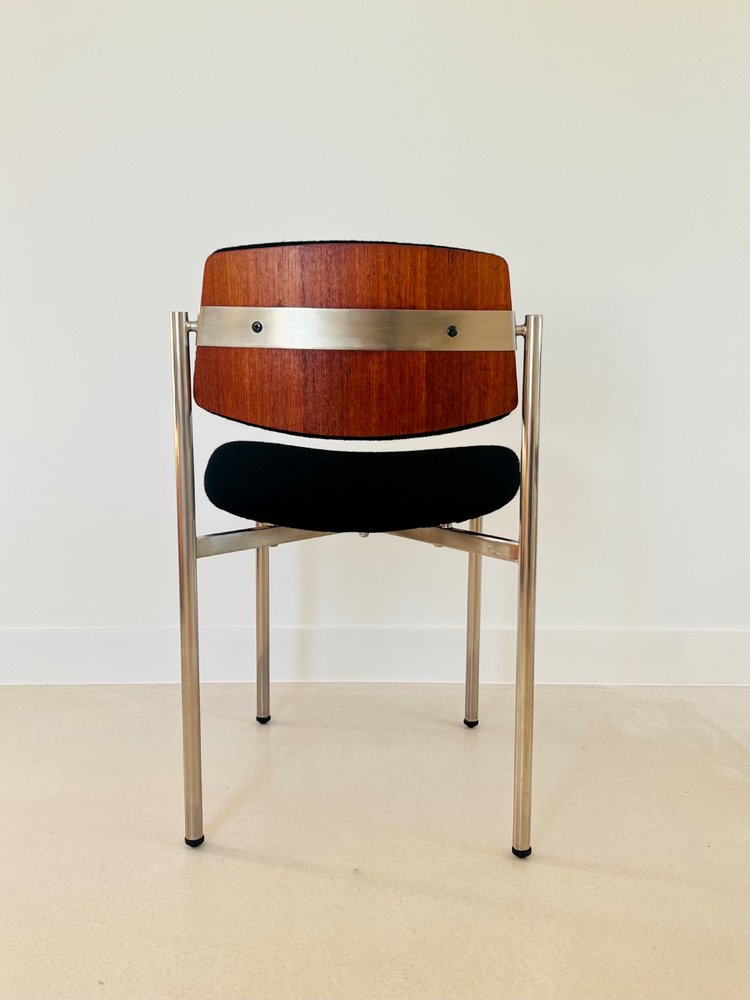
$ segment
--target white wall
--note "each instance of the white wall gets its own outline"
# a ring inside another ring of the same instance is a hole
[[[45,1],[5,5],[2,30],[3,174],[2,538],[0,679],[15,681],[176,679],[176,571],[167,312],[198,305],[203,259],[216,247],[248,242],[340,238],[430,242],[496,251],[510,260],[516,309],[546,314],[539,566],[540,678],[562,680],[741,681],[750,659],[748,501],[747,169],[747,24],[741,0],[701,4],[665,0],[492,3],[220,0],[209,3]],[[273,551],[276,677],[461,678],[465,557],[391,539],[345,537]],[[253,557],[244,553],[200,565],[206,680],[248,675]],[[508,565],[489,563],[485,569],[486,679],[510,677],[515,573]],[[224,430],[217,419],[199,415],[197,447],[203,461]],[[479,432],[478,440],[516,441],[516,418]],[[202,528],[220,530],[235,522],[201,501]],[[513,512],[492,516],[489,528],[513,532]]]

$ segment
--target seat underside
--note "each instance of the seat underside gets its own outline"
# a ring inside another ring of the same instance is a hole
[[[499,446],[481,446],[413,451],[377,452],[334,451],[264,442],[237,441],[224,444],[212,454],[206,469],[204,483],[207,496],[216,507],[246,519],[308,530],[339,532],[387,532],[459,522],[490,513],[511,501],[519,488],[519,460],[512,450]]]

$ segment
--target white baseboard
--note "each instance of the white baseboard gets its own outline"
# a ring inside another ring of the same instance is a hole
[[[537,680],[548,683],[599,684],[745,684],[750,682],[750,630],[640,630],[539,628],[537,635]],[[318,627],[314,628],[273,628],[271,637],[272,679],[284,681],[462,682],[464,667],[464,634],[460,628],[400,627],[388,628]],[[178,629],[166,628],[0,629],[0,684],[171,683],[179,680]],[[236,627],[205,627],[201,633],[201,677],[209,683],[253,679],[254,635],[251,629]],[[481,677],[484,682],[513,681],[515,632],[509,628],[485,627],[482,634]]]

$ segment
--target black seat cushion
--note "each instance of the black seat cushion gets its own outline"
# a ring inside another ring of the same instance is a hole
[[[384,532],[463,521],[501,508],[515,496],[519,485],[519,462],[513,450],[497,446],[478,446],[405,452],[342,452],[269,443],[240,441],[222,444],[210,458],[205,475],[205,490],[214,506],[241,517],[283,526],[334,532]]]

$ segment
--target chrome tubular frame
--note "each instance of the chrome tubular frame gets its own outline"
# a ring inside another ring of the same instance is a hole
[[[192,394],[189,347],[189,324],[186,312],[172,312],[171,318],[172,362],[173,375],[179,569],[181,672],[185,822],[185,842],[191,846],[199,846],[203,841],[200,698],[198,646],[197,563],[192,416]]]
[[[517,857],[527,857],[531,852],[531,803],[536,595],[537,529],[537,496],[542,318],[538,315],[526,315],[524,326],[517,331],[524,339],[522,414],[523,426],[521,456],[519,566],[515,727],[513,836],[512,851]]]
[[[279,526],[260,527],[197,536],[197,557],[201,558],[245,550],[259,549],[266,546],[282,544],[330,534],[329,532],[310,531]]]
[[[263,725],[270,721],[270,626],[269,603],[269,547],[267,545],[256,548],[256,720]]]
[[[437,547],[444,547],[488,557],[514,562],[518,560],[518,543],[512,540],[475,531],[469,531],[452,527],[438,527],[436,528],[423,528],[389,532],[395,536],[429,543]]]
[[[469,728],[474,728],[478,723],[480,630],[481,620],[481,554],[471,551],[468,558],[467,632],[466,658],[465,707],[464,723]],[[472,532],[481,533],[482,527],[482,517],[470,520],[470,528]]]
[[[396,531],[390,534],[468,553],[467,644],[466,665],[465,724],[471,728],[478,724],[478,695],[481,606],[481,557],[517,562],[519,575],[516,685],[513,837],[512,852],[520,858],[530,855],[536,584],[537,496],[542,316],[526,315],[524,325],[515,327],[515,336],[524,339],[520,505],[520,532],[518,541],[483,533],[481,518],[471,519],[469,531],[447,526]],[[257,720],[262,723],[270,721],[269,547],[332,533],[262,524],[254,528],[197,536],[196,527],[189,333],[198,330],[198,323],[190,322],[185,312],[172,312],[171,321],[178,529],[185,820],[185,842],[194,848],[203,842],[199,660],[198,645],[197,559],[242,550],[256,550],[256,650]]]

